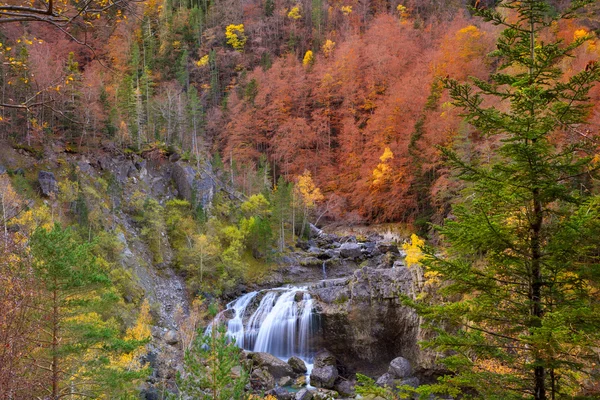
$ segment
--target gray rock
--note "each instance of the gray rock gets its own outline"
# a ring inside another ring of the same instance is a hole
[[[386,254],[384,253],[390,252],[394,254],[400,254],[399,250],[397,245],[393,243],[377,243],[377,250],[380,252]]]
[[[336,384],[334,388],[341,396],[346,397],[354,397],[355,395],[355,386],[352,382],[344,380],[343,380]]]
[[[345,243],[340,246],[340,254],[342,258],[348,258],[353,259],[360,258],[362,254],[361,247],[359,244],[355,243]]]
[[[314,362],[314,366],[318,368],[328,366],[336,366],[336,359],[334,355],[329,351],[325,349],[321,349],[315,356]]]
[[[270,395],[275,397],[279,400],[290,400],[293,398],[293,394],[289,392],[285,389],[281,387],[279,387],[272,389],[265,393],[268,395]]]
[[[394,377],[394,376],[388,373],[386,373],[377,379],[376,384],[379,386],[384,387],[395,388]]]
[[[307,368],[304,362],[304,361],[297,357],[293,356],[292,356],[287,362],[295,373],[298,374],[304,374],[307,372]]]
[[[410,362],[406,359],[402,357],[397,357],[391,361],[389,366],[388,373],[395,378],[406,378],[412,376],[413,371]]]
[[[333,389],[335,382],[339,375],[336,367],[331,365],[327,365],[325,366],[313,368],[312,372],[310,376],[310,381],[311,385],[318,387],[329,389]]]
[[[48,197],[53,194],[58,192],[58,185],[55,177],[52,172],[44,171],[39,171],[38,176],[38,180],[42,194]]]
[[[283,377],[278,380],[278,385],[281,386],[289,386],[293,383],[293,379],[291,377],[287,376]]]
[[[241,376],[243,371],[241,366],[239,365],[235,365],[231,370],[231,376],[236,379],[239,379]]]
[[[13,173],[15,175],[25,176],[25,172],[23,168],[18,168],[14,170]]]
[[[251,372],[250,378],[250,382],[253,389],[258,390],[267,390],[273,388],[275,385],[275,380],[273,376],[266,370],[262,369],[256,369]]]
[[[178,343],[179,341],[179,336],[176,330],[170,330],[165,333],[164,338],[165,342],[170,345],[174,345]]]
[[[304,386],[306,386],[306,377],[305,375],[301,375],[295,380],[293,385],[291,386],[295,388],[300,388]]]
[[[336,391],[320,388],[313,393],[313,399],[316,400],[327,400],[336,399],[340,396],[339,395]]]
[[[313,393],[306,389],[299,390],[296,394],[294,399],[297,400],[311,400],[313,397]]]
[[[6,173],[7,171],[7,169],[2,165],[0,165],[0,175]]]
[[[400,382],[400,386],[405,385],[412,386],[410,387],[417,388],[420,384],[420,380],[416,377],[410,377],[408,378],[402,379]]]
[[[268,371],[274,378],[278,379],[285,376],[290,376],[294,375],[292,367],[285,362],[274,356],[268,353],[256,352],[258,353],[252,353],[251,357],[254,365],[264,369]]]

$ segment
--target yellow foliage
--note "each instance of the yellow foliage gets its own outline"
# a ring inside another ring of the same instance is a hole
[[[332,53],[335,47],[335,42],[331,41],[332,40],[327,39],[325,43],[322,47],[323,52],[326,57],[329,57]]]
[[[301,18],[300,7],[299,5],[298,5],[294,7],[288,12],[287,17],[294,20],[297,20]]]
[[[136,325],[128,329],[125,336],[125,340],[132,340],[141,341],[150,339],[151,335],[150,327],[152,320],[150,313],[150,307],[147,299],[145,299],[141,306]],[[131,353],[123,354],[113,364],[132,370],[136,370],[142,368],[138,358],[145,352],[145,348],[141,346]]]
[[[423,239],[419,238],[416,234],[412,234],[410,243],[405,243],[401,246],[406,253],[405,261],[408,266],[415,265],[420,265],[420,261],[423,259],[423,254],[421,249],[425,243]]]
[[[226,27],[225,35],[227,39],[227,43],[233,47],[236,51],[242,51],[245,45],[247,40],[244,29],[244,24],[235,25],[231,24]]]
[[[314,63],[314,59],[313,52],[310,50],[308,50],[305,54],[304,58],[303,59],[303,64],[305,67],[308,66],[312,65]]]
[[[342,13],[347,16],[352,13],[352,6],[348,5],[349,6],[342,6],[341,9]]]
[[[319,188],[314,184],[310,171],[305,170],[305,172],[297,178],[297,183],[295,189],[300,195],[302,199],[305,206],[310,207],[314,207],[315,204],[325,199]]]
[[[576,40],[586,36],[590,34],[589,33],[586,29],[582,28],[575,31],[573,36],[574,40]]]
[[[400,19],[403,20],[407,19],[408,17],[408,8],[401,4],[399,4],[396,8],[397,11]]]
[[[393,154],[389,147],[385,147],[383,154],[380,157],[380,161],[381,161],[373,171],[372,176],[372,182],[373,186],[378,186],[382,184],[390,177],[391,169],[389,164],[389,160],[393,159]]]
[[[475,25],[470,25],[466,27],[459,30],[456,35],[456,40],[460,45],[459,49],[459,53],[460,57],[466,60],[470,60],[478,56],[481,52],[482,48],[481,39],[485,36],[485,32],[480,31]]]
[[[207,65],[208,65],[209,60],[209,56],[207,55],[205,55],[199,59],[196,63],[197,66],[199,67],[203,67]]]

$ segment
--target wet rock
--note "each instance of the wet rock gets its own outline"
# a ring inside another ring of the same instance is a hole
[[[361,247],[359,244],[355,243],[345,243],[340,246],[340,256],[343,258],[348,258],[353,259],[360,258],[362,254]]]
[[[412,376],[413,371],[410,362],[405,358],[401,357],[397,357],[391,361],[388,371],[389,374],[396,378],[404,378]]]
[[[52,172],[44,171],[39,171],[38,176],[38,180],[42,194],[47,197],[58,192],[58,185],[55,176]]]
[[[263,369],[256,369],[251,372],[250,378],[250,382],[253,389],[258,390],[265,390],[273,388],[275,385],[275,379],[267,370]]]
[[[307,372],[307,368],[303,360],[295,356],[293,356],[289,358],[288,363],[292,369],[296,374],[304,374]]]
[[[355,395],[355,386],[352,382],[344,380],[342,380],[336,384],[334,388],[341,396],[346,397],[354,397]]]
[[[277,387],[266,392],[265,394],[272,396],[273,396],[279,400],[290,400],[293,398],[293,394],[289,392],[285,389],[281,387]]]
[[[314,397],[313,396],[312,392],[307,389],[303,389],[299,391],[298,391],[295,396],[294,399],[297,400],[310,400]]]
[[[275,378],[278,379],[285,376],[291,376],[295,375],[292,367],[285,362],[274,356],[268,353],[259,352],[255,353],[252,353],[251,357],[254,365],[266,370]]]
[[[333,389],[335,382],[339,375],[336,367],[332,365],[325,365],[327,366],[317,367],[313,368],[310,377],[310,381],[311,385],[318,387],[329,389]]]
[[[292,387],[296,388],[300,388],[304,386],[306,386],[306,376],[304,375],[300,376],[294,381]]]
[[[287,376],[283,377],[278,380],[278,385],[281,386],[289,386],[293,383],[293,379],[291,377]]]

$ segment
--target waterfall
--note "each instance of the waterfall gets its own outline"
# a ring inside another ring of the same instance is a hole
[[[315,350],[311,348],[310,339],[314,326],[313,300],[305,288],[295,287],[285,287],[248,293],[227,304],[226,310],[220,313],[206,330],[209,334],[214,321],[222,322],[225,317],[231,318],[227,321],[227,335],[235,340],[237,345],[246,350],[258,352],[267,352],[285,361],[294,356],[301,358],[307,365],[310,371]]]

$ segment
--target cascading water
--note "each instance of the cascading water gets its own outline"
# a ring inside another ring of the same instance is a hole
[[[248,293],[229,303],[224,311],[217,316],[216,320],[222,322],[225,315],[233,315],[227,322],[227,335],[235,339],[237,345],[246,350],[258,352],[267,352],[285,361],[294,356],[298,357],[306,363],[309,375],[312,369],[314,350],[310,344],[310,339],[314,326],[313,300],[305,288],[293,287],[286,287]],[[207,329],[208,334],[212,328],[212,324]]]

